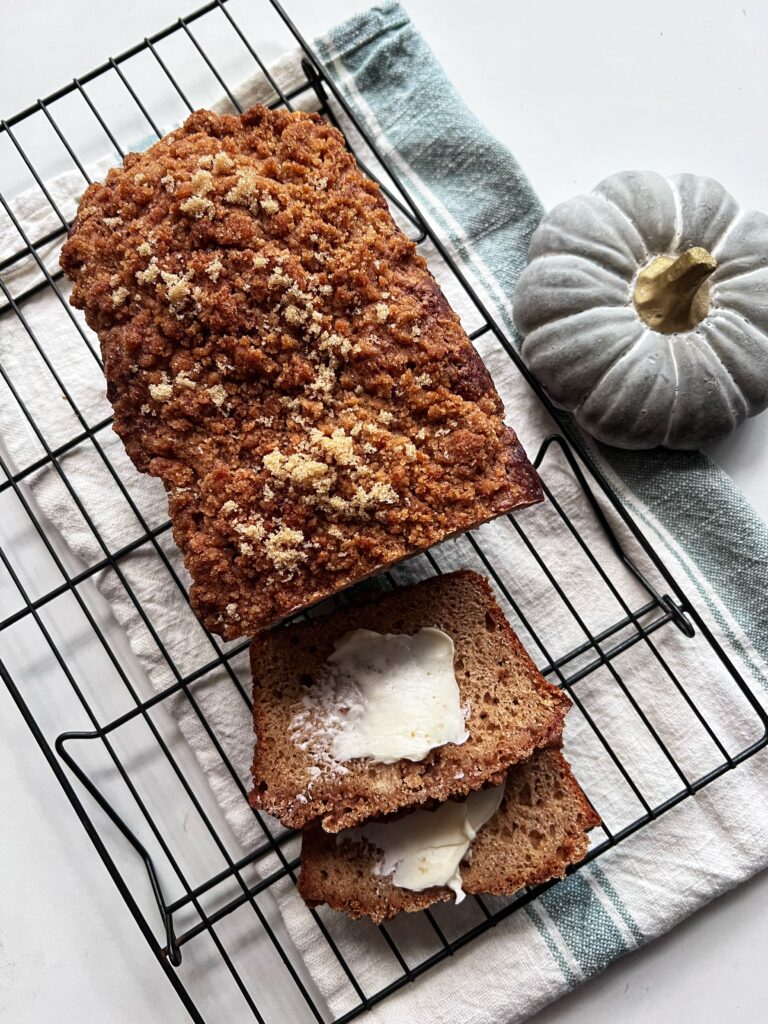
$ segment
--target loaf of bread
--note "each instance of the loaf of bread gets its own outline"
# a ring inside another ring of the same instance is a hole
[[[302,828],[317,823],[332,833],[374,817],[466,794],[490,782],[501,782],[509,766],[528,757],[537,748],[559,743],[569,698],[542,678],[501,611],[485,578],[470,570],[434,577],[387,594],[369,603],[341,610],[308,623],[295,624],[255,639],[251,646],[255,740],[252,805],[278,817],[287,826]],[[454,640],[454,669],[469,736],[464,742],[436,747],[420,761],[401,760],[388,765],[361,758],[339,765],[330,760],[322,744],[324,721],[304,723],[298,736],[294,724],[320,680],[337,639],[356,629],[369,629],[381,634],[415,634],[421,627],[437,627]],[[317,728],[317,741],[313,743],[312,726]]]
[[[99,335],[116,429],[136,467],[160,478],[167,489],[174,534],[192,578],[191,603],[206,626],[228,639],[251,634],[457,532],[543,498],[540,483],[513,431],[503,421],[504,410],[488,373],[414,245],[394,223],[378,185],[361,175],[339,132],[317,116],[255,107],[239,117],[200,111],[144,153],[128,154],[122,166],[85,191],[60,263],[74,283],[72,301]]]
[[[481,828],[470,847],[467,861],[460,866],[463,891],[472,894],[512,895],[520,889],[563,876],[568,866],[582,859],[588,848],[588,830],[599,824],[599,819],[586,799],[559,749],[537,750],[528,760],[510,769],[502,802],[496,814]],[[355,834],[356,830],[333,836],[316,827],[303,833],[299,892],[310,906],[325,904],[354,918],[366,916],[378,924],[402,911],[419,911],[435,903],[455,899],[452,890],[444,886],[417,891],[396,887],[390,877],[374,873],[381,852]]]

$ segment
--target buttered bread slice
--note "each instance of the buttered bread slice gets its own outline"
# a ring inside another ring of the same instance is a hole
[[[251,651],[256,742],[251,803],[297,829],[317,824],[334,833],[373,818],[467,794],[489,783],[501,783],[509,767],[529,757],[535,749],[559,743],[569,698],[542,678],[500,609],[485,578],[471,571],[458,571],[394,591],[364,605],[339,611],[312,622],[291,626],[254,640]]]
[[[470,823],[464,842],[451,849],[451,840],[462,838],[457,826],[462,808],[449,803],[432,810],[416,810],[392,822],[375,823],[332,836],[317,828],[303,834],[299,891],[310,907],[324,903],[355,918],[367,916],[379,923],[403,911],[419,911],[437,902],[462,899],[465,893],[511,895],[523,888],[563,876],[568,866],[581,860],[588,850],[588,831],[601,821],[587,801],[559,749],[538,750],[527,761],[510,769],[500,793],[487,790],[472,794],[467,801]],[[446,879],[455,863],[454,875],[441,885],[426,885],[435,877]]]

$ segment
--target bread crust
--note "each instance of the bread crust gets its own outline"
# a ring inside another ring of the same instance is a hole
[[[238,117],[197,111],[178,129],[85,191],[60,263],[74,283],[71,300],[99,335],[116,429],[136,467],[161,479],[168,493],[174,536],[192,578],[191,603],[206,627],[228,639],[250,635],[414,553],[503,513],[543,500],[540,482],[514,432],[503,423],[503,408],[490,376],[414,245],[395,225],[378,186],[361,175],[339,132],[316,115],[255,107]]]
[[[271,813],[289,827],[304,828],[318,823],[331,833],[368,819],[464,795],[488,783],[501,782],[509,766],[528,757],[535,749],[559,743],[570,698],[541,676],[501,610],[485,577],[468,569],[434,577],[307,623],[295,624],[254,640],[251,645],[255,746],[251,803],[256,808]],[[299,748],[291,738],[291,723],[341,635],[362,627],[382,633],[414,633],[426,626],[437,626],[453,638],[455,653],[454,665],[462,703],[468,710],[469,739],[460,745],[447,744],[430,752],[419,762],[401,761],[388,765],[358,759],[346,763],[343,775],[333,770],[315,750]]]

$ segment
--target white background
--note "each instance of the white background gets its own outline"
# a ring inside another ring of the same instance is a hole
[[[768,5],[748,1],[645,0],[631,5],[608,0],[506,2],[502,0],[407,0],[407,7],[467,102],[516,154],[547,207],[587,189],[612,171],[643,166],[668,174],[687,170],[717,177],[746,206],[768,209],[768,152],[764,121],[768,87]],[[68,1023],[185,1022],[187,1015],[154,960],[5,690],[0,688],[0,991],[0,1021],[5,1024],[47,1024],[53,1018]],[[537,1024],[580,1021],[675,1024],[757,1024],[767,1013],[768,876],[764,875],[710,906],[660,941],[621,962],[536,1018]],[[109,5],[86,0],[15,4],[2,0],[3,28],[0,34],[0,116],[7,116],[184,13],[183,0],[131,0]],[[710,454],[731,474],[762,515],[768,519],[768,476],[765,472],[768,414],[751,421]],[[310,36],[365,5],[354,0],[286,0],[287,9]]]

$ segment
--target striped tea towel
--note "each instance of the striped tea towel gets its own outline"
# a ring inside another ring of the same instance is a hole
[[[760,754],[615,847],[369,1011],[369,1019],[386,1024],[416,1021],[477,1024],[518,1021],[768,864],[768,808],[764,799],[766,756]],[[357,115],[422,208],[488,309],[513,337],[510,303],[541,206],[511,155],[469,113],[400,6],[387,3],[353,19],[316,42],[319,53]],[[577,774],[608,826],[618,827],[679,792],[683,779],[695,778],[722,760],[721,753],[663,670],[661,658],[686,685],[730,753],[741,749],[760,734],[754,716],[700,636],[691,642],[669,625],[654,635],[657,658],[640,643],[578,684],[579,707],[569,717],[565,744]],[[621,499],[639,521],[653,546],[694,599],[734,664],[764,701],[768,639],[768,531],[726,477],[702,456],[667,452],[625,453],[592,446],[593,454]],[[585,550],[577,545],[550,504],[527,510],[517,519],[584,620],[577,623],[507,519],[482,527],[477,538],[526,619],[506,605],[514,625],[539,665],[569,650],[621,617],[616,595],[597,576],[589,554],[609,565],[631,607],[641,606],[648,595],[630,573],[622,569],[568,469],[558,459],[545,463],[545,479],[585,540]],[[173,579],[149,544],[122,557],[123,581],[107,569],[95,579],[154,687],[161,691],[176,678],[156,641],[161,638],[178,671],[185,674],[212,660],[210,642],[180,598]],[[194,690],[210,731],[182,697],[172,704],[182,734],[191,745],[243,852],[259,841],[255,821],[245,802],[251,751],[250,717],[242,693],[249,685],[246,659],[240,655],[233,665],[241,687],[219,666],[207,673]],[[356,976],[354,984],[287,879],[271,887],[276,908],[330,1016],[341,1016],[403,974],[379,930],[321,909],[320,918]],[[165,495],[157,481],[136,474],[113,433],[98,434],[101,452],[79,444],[59,458],[80,504],[92,515],[104,544],[114,551],[166,517]],[[24,303],[26,316],[87,424],[109,416],[102,376],[76,325],[47,290]],[[68,403],[51,403],[51,375],[21,321],[7,316],[0,355],[48,438],[67,436],[76,414]],[[503,350],[488,334],[477,343],[523,443],[532,454],[554,426]],[[48,466],[29,479],[33,500],[81,564],[100,559],[102,549],[58,474]],[[23,466],[41,452],[39,440],[21,421],[6,390],[0,396],[0,427],[8,460]],[[390,931],[409,967],[417,968],[440,947],[434,932],[420,915],[395,921]],[[20,197],[14,208],[23,227],[40,235],[57,226],[39,192]],[[459,907],[442,906],[436,914],[448,937],[458,937],[478,922],[479,909],[469,899]],[[483,567],[471,543],[461,537],[438,548],[434,556],[442,568]],[[476,312],[427,244],[424,250],[469,329],[477,325]],[[63,212],[71,215],[83,182],[66,174],[48,187]],[[641,792],[632,789],[588,722],[596,722]],[[0,256],[19,248],[19,236],[7,219],[0,222]],[[618,521],[616,532],[652,579],[655,571]],[[188,582],[178,553],[166,538],[162,545],[172,572]],[[238,98],[249,103],[268,95],[263,80],[243,86]],[[298,69],[294,53],[274,71],[288,89]],[[405,580],[424,573],[423,558],[400,570]],[[35,267],[24,266],[12,287],[34,280]],[[236,769],[232,777],[211,740],[211,732]],[[113,487],[112,472],[126,482],[131,504]],[[126,587],[139,596],[148,619],[139,617]],[[265,875],[280,866],[272,856],[258,866]],[[681,780],[648,727],[673,755]],[[53,244],[41,253],[51,267],[58,252]]]

